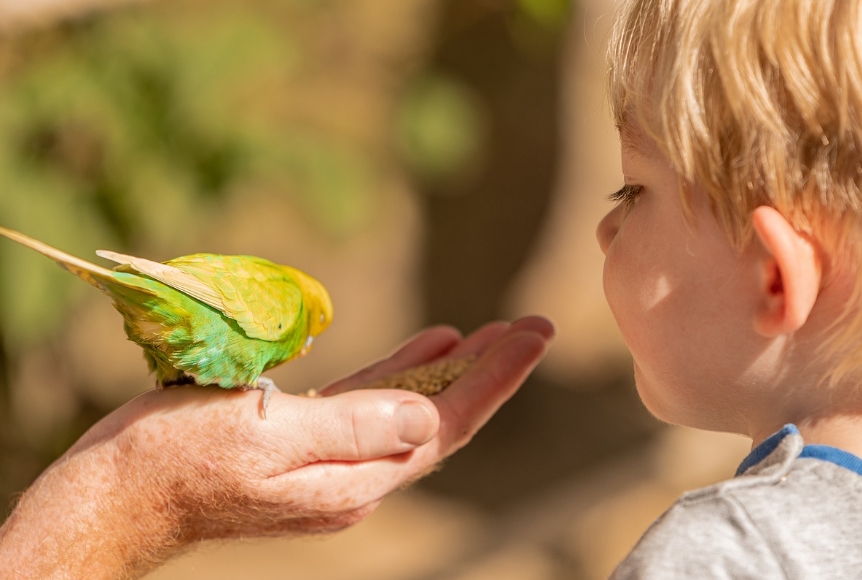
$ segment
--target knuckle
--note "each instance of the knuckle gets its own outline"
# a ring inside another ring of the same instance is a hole
[[[363,421],[361,417],[362,411],[357,407],[351,407],[349,411],[349,429],[345,443],[347,448],[354,458],[361,458],[363,449]]]

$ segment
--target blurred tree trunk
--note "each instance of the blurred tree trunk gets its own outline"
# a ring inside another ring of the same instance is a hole
[[[440,18],[429,68],[433,74],[448,77],[466,86],[485,107],[486,135],[475,169],[448,180],[417,179],[425,206],[427,231],[423,268],[427,323],[453,323],[466,332],[501,314],[511,283],[531,252],[547,215],[562,151],[561,70],[566,30],[524,21],[518,11],[555,6],[555,0],[442,0]],[[563,481],[571,481],[622,452],[646,444],[660,425],[646,415],[632,383],[629,365],[595,378],[569,377],[564,386],[539,373],[531,375],[514,400],[503,407],[466,448],[448,460],[445,469],[421,481],[419,488],[455,498],[493,514],[511,513]],[[578,562],[561,561],[558,578],[582,577]],[[571,8],[563,25],[572,26]]]
[[[483,106],[487,132],[478,170],[459,182],[422,182],[417,187],[424,195],[427,235],[423,267],[427,323],[452,323],[466,332],[499,315],[506,291],[530,251],[545,218],[554,184],[560,151],[560,71],[565,21],[552,28],[527,20],[517,0],[443,0],[429,68],[432,72],[455,80],[468,88]]]
[[[8,352],[5,335],[1,330],[6,327],[3,324],[2,315],[0,315],[0,423],[8,425],[11,412],[11,395],[10,391],[11,379],[10,358]]]

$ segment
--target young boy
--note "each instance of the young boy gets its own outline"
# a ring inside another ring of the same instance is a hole
[[[597,234],[605,259],[605,294],[633,357],[638,393],[651,412],[668,423],[748,435],[755,445],[734,479],[684,495],[651,527],[612,578],[862,578],[862,391],[862,298],[859,268],[862,246],[862,0],[632,0],[625,3],[611,34],[609,86],[611,103],[621,139],[624,186],[611,196],[618,204],[600,223]]]

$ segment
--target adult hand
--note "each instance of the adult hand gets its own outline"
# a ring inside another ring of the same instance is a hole
[[[322,390],[322,397],[306,398],[276,393],[270,401],[267,421],[259,417],[260,393],[193,387],[175,388],[141,395],[99,422],[33,484],[0,531],[0,563],[16,578],[131,578],[139,576],[195,542],[213,538],[308,534],[336,530],[360,521],[371,512],[388,493],[432,470],[437,463],[464,445],[519,386],[542,357],[554,332],[549,322],[534,316],[511,323],[490,323],[466,338],[447,326],[425,330],[390,357]],[[444,392],[430,399],[405,390],[354,390],[388,374],[444,357],[459,357],[472,353],[480,355],[474,366]]]

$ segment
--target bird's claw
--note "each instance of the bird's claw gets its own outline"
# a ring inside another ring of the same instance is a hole
[[[281,392],[273,380],[265,377],[258,377],[257,388],[263,391],[262,406],[262,414],[264,421],[268,418],[266,413],[270,398],[274,392]]]

